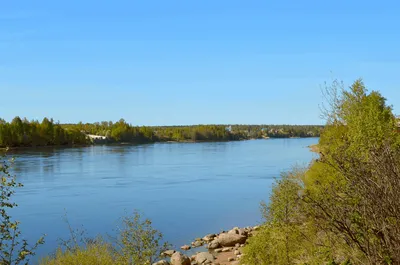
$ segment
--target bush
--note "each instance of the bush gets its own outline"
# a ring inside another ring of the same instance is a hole
[[[53,256],[47,257],[43,259],[40,263],[42,265],[106,265],[114,265],[124,264],[117,261],[115,257],[113,247],[109,244],[101,240],[95,240],[97,241],[72,250],[62,250],[60,247]]]
[[[160,258],[162,252],[166,250],[168,243],[162,243],[162,234],[152,227],[152,222],[148,219],[143,220],[138,212],[134,212],[132,216],[128,216],[123,217],[121,226],[117,228],[118,235],[109,242],[107,242],[100,237],[94,239],[90,239],[84,236],[85,233],[78,230],[72,230],[67,221],[70,230],[71,238],[67,240],[62,240],[62,244],[54,255],[45,258],[41,261],[40,265],[57,265],[66,264],[93,265],[91,264],[102,265],[114,264],[121,265],[148,265],[153,263],[156,259]]]

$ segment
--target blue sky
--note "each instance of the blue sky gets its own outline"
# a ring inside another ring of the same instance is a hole
[[[10,120],[17,115],[31,119],[41,119],[46,116],[65,122],[116,120],[122,117],[133,124],[142,125],[203,124],[261,124],[320,124],[319,106],[322,101],[320,86],[333,78],[342,79],[348,86],[356,78],[362,77],[369,89],[380,90],[397,112],[400,112],[400,33],[399,3],[395,1],[265,1],[208,0],[110,1],[89,0],[49,1],[0,1],[0,117]]]

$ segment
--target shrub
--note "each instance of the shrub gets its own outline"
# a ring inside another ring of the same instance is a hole
[[[113,247],[109,244],[101,240],[96,240],[95,242],[70,250],[62,250],[60,247],[53,256],[47,257],[41,260],[40,264],[43,265],[107,265],[119,265],[124,263],[118,263],[116,259],[114,254]]]
[[[107,242],[100,237],[93,239],[85,237],[85,233],[81,231],[72,229],[67,221],[69,227],[71,239],[62,240],[62,244],[54,255],[45,258],[41,261],[40,265],[54,265],[69,264],[90,265],[94,264],[99,265],[106,265],[110,264],[123,265],[146,265],[151,264],[160,257],[161,253],[166,250],[168,243],[162,243],[162,234],[152,227],[152,222],[148,219],[143,220],[138,212],[134,212],[132,216],[126,216],[122,218],[121,226],[117,228],[118,235],[109,242]]]

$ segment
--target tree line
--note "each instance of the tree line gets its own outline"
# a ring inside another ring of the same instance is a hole
[[[134,126],[128,123],[123,118],[116,122],[106,121],[93,123],[61,124],[51,119],[45,118],[40,122],[36,120],[29,121],[25,118],[15,117],[10,123],[0,118],[0,147],[19,147],[83,145],[100,142],[105,143],[117,143],[121,142],[134,143],[144,143],[174,141],[228,141],[252,139],[269,138],[308,137],[318,137],[323,127],[311,125],[206,125],[180,126]],[[89,137],[91,135],[102,136],[105,138],[100,140]]]
[[[123,118],[117,122],[107,121],[93,123],[63,124],[63,127],[69,129],[75,129],[89,134],[103,136],[112,141],[135,142],[152,142],[175,141],[228,141],[252,139],[271,138],[308,137],[319,137],[323,127],[319,125],[203,125],[181,126],[133,126],[127,123]]]
[[[51,119],[45,118],[41,122],[33,120],[34,121],[23,120],[19,117],[15,117],[10,123],[0,118],[0,147],[20,147],[43,146],[79,145],[90,143],[84,133],[72,128],[68,129],[63,128],[60,124],[56,123]]]

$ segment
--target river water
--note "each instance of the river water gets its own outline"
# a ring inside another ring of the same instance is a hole
[[[10,154],[16,157],[13,172],[24,185],[16,194],[15,199],[20,206],[13,210],[13,217],[21,221],[21,227],[25,238],[31,242],[46,233],[46,242],[37,252],[39,257],[54,251],[60,238],[69,238],[69,231],[64,219],[65,214],[73,228],[84,228],[89,236],[112,234],[122,215],[137,210],[153,221],[153,226],[162,232],[167,240],[177,247],[191,242],[194,238],[238,226],[254,225],[262,221],[259,209],[260,201],[267,200],[274,180],[282,173],[297,165],[305,166],[316,156],[306,147],[319,141],[317,137],[304,139],[273,139],[230,142],[194,143],[161,143],[131,146],[97,146],[74,148],[55,148],[19,150]]]

